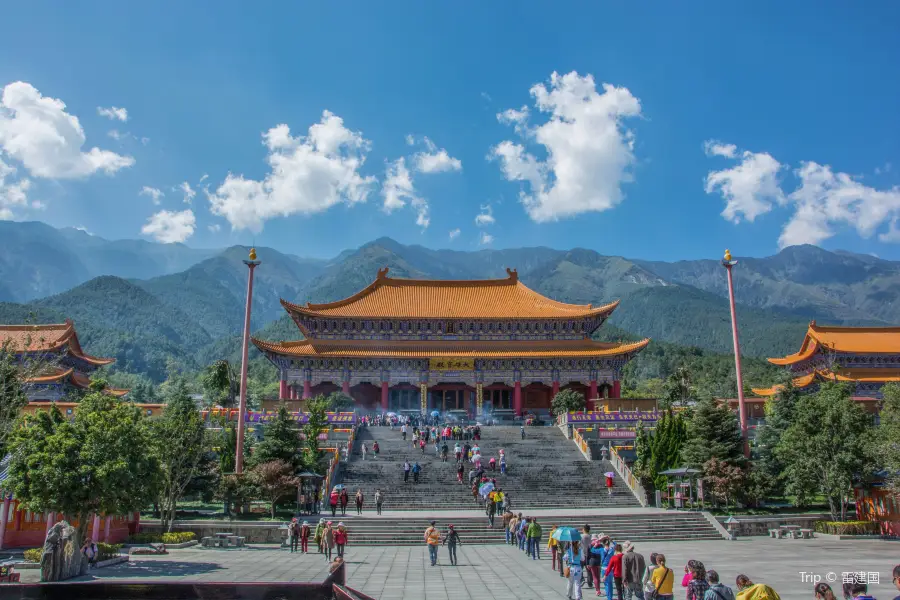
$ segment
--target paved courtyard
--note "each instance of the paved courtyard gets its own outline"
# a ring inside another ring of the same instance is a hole
[[[439,567],[430,567],[426,547],[348,547],[348,585],[381,600],[422,597],[427,600],[454,600],[467,598],[513,600],[565,598],[565,581],[552,571],[548,555],[536,563],[509,546],[464,546],[459,548],[459,567],[449,566],[446,548],[441,548]],[[717,571],[732,586],[737,573],[745,573],[754,580],[771,584],[785,600],[811,597],[812,582],[802,580],[801,571],[825,577],[830,571],[838,576],[835,588],[840,588],[840,574],[845,571],[879,572],[881,583],[870,588],[874,596],[882,600],[894,598],[898,593],[891,584],[891,568],[900,562],[900,543],[888,542],[812,540],[770,540],[762,538],[746,538],[735,542],[711,541],[654,543],[651,547],[637,547],[647,557],[651,551],[663,552],[680,577],[681,568],[688,559],[698,559]],[[134,581],[321,581],[327,574],[327,563],[318,555],[292,555],[276,548],[256,548],[228,551],[195,549],[173,550],[165,557],[137,557],[129,563],[97,570],[88,579]],[[40,575],[35,571],[24,571],[23,581],[36,581]]]

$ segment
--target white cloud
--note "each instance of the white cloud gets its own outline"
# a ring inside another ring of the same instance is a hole
[[[515,131],[521,135],[528,135],[527,124],[530,113],[529,109],[525,104],[519,109],[508,109],[496,115],[499,122],[505,124],[514,126]]]
[[[28,192],[31,186],[31,181],[27,179],[20,179],[16,181],[7,181],[7,178],[12,178],[17,172],[16,168],[0,160],[0,220],[12,220],[15,216],[14,209],[23,208],[28,208]]]
[[[475,218],[475,224],[480,227],[494,224],[495,219],[492,213],[492,208],[490,204],[486,205],[483,205],[480,207],[481,211]]]
[[[438,149],[434,143],[427,137],[423,137],[422,139],[428,151],[416,153],[413,158],[413,163],[417,171],[424,173],[437,173],[451,171],[459,171],[463,168],[460,160],[449,155],[445,148]],[[407,136],[407,143],[410,143],[412,136]],[[413,138],[412,143],[416,142]]]
[[[780,247],[806,243],[817,244],[834,235],[835,225],[848,225],[856,229],[857,233],[864,238],[870,238],[880,226],[888,225],[888,231],[879,235],[879,240],[887,242],[900,241],[900,235],[896,230],[897,220],[900,215],[900,188],[896,187],[886,190],[880,190],[861,184],[846,173],[834,173],[830,166],[805,161],[795,173],[800,180],[800,186],[789,195],[789,200],[796,205],[796,211],[785,226],[779,239]]]
[[[737,150],[736,144],[724,144],[715,140],[709,140],[704,143],[704,149],[707,156],[719,156],[729,158],[735,158]]]
[[[85,227],[83,226],[76,226],[75,229],[82,232],[86,233],[87,235],[94,236],[94,234]]]
[[[782,204],[786,201],[779,183],[779,173],[784,166],[766,152],[756,153],[745,151],[739,154],[740,163],[733,167],[717,171],[709,171],[705,181],[705,191],[709,194],[720,192],[726,203],[721,215],[727,220],[738,224],[743,218],[750,222],[771,210],[774,202]],[[709,140],[705,145],[706,155],[738,159],[737,148],[733,145],[726,145]]]
[[[127,138],[129,134],[121,132],[115,129],[114,129],[107,132],[107,135],[111,138],[117,141],[120,141]]]
[[[622,200],[621,184],[632,179],[630,169],[635,161],[633,153],[633,134],[622,125],[625,119],[642,115],[640,101],[626,88],[603,84],[602,93],[598,93],[593,77],[572,72],[562,76],[555,72],[551,76],[549,84],[537,84],[530,89],[537,110],[550,116],[546,123],[533,127],[525,127],[526,111],[521,109],[499,113],[498,118],[503,122],[513,123],[527,142],[543,146],[547,155],[546,160],[540,160],[526,150],[524,145],[507,140],[492,148],[490,156],[500,161],[504,176],[511,181],[524,181],[530,189],[521,191],[520,198],[529,216],[536,222],[552,221],[592,211],[599,212],[610,209]]]
[[[479,243],[482,245],[486,245],[490,244],[494,241],[494,237],[486,232],[481,232],[480,237]]]
[[[42,210],[40,211],[46,210],[47,206],[46,203],[40,200],[33,200],[35,201],[31,201],[30,205],[32,209],[37,210]]]
[[[150,236],[162,243],[168,243],[183,242],[194,233],[196,222],[193,210],[188,209],[180,212],[162,210],[151,216],[141,230],[144,235]]]
[[[196,195],[196,191],[193,190],[188,182],[184,181],[178,186],[183,195],[184,204],[191,204],[193,199]]]
[[[208,229],[210,232],[217,233],[220,231],[221,227],[219,224],[208,225]]]
[[[359,172],[371,144],[361,134],[345,128],[342,119],[328,111],[324,111],[320,122],[309,127],[307,136],[291,137],[288,125],[281,124],[264,133],[263,140],[268,152],[267,161],[271,170],[262,181],[247,179],[240,175],[229,174],[221,185],[212,193],[207,192],[213,214],[225,217],[234,229],[261,230],[266,220],[280,216],[320,213],[339,203],[353,204],[366,201],[376,178],[362,176]]]
[[[208,174],[203,174],[199,180],[199,183],[202,183],[209,177]]]
[[[21,162],[32,176],[47,178],[81,178],[103,171],[110,174],[134,164],[133,158],[95,147],[86,152],[80,151],[86,139],[78,118],[65,112],[66,105],[60,100],[42,96],[38,90],[29,84],[20,81],[5,85],[0,102],[0,148],[10,157]]]
[[[457,228],[452,230],[449,233],[449,238],[451,241],[457,238],[461,233],[461,228]]]
[[[150,197],[154,205],[160,205],[160,199],[165,195],[163,191],[157,188],[149,186],[143,186],[139,193],[141,195]]]
[[[97,113],[101,116],[105,117],[111,120],[117,120],[125,123],[128,119],[128,114],[126,108],[113,107],[106,108],[97,107]]]
[[[383,198],[383,210],[388,213],[403,207],[408,203],[416,210],[417,216],[416,224],[424,228],[428,227],[430,223],[429,208],[427,201],[416,193],[411,175],[405,163],[405,158],[401,157],[388,164],[381,193]]]

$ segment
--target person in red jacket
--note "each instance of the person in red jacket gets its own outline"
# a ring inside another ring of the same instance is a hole
[[[334,540],[337,547],[337,553],[339,558],[343,559],[344,555],[344,549],[348,541],[348,534],[345,526],[343,522],[340,522],[337,529],[334,534]]]
[[[304,521],[300,529],[300,535],[301,553],[308,553],[308,543],[311,531],[310,526],[308,521]]]
[[[623,593],[622,567],[623,555],[623,549],[620,544],[616,544],[615,549],[615,553],[609,562],[604,574],[607,578],[612,574],[616,590],[618,600],[624,600]]]

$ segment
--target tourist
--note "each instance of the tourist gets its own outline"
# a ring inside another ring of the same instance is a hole
[[[593,537],[588,547],[586,569],[588,582],[595,582],[596,592],[596,597],[601,595],[599,582],[602,581],[600,569],[603,561],[604,549],[598,537]]]
[[[451,566],[457,566],[457,545],[461,545],[461,540],[459,535],[451,523],[448,527],[448,532],[442,543],[447,543]]]
[[[454,452],[456,461],[458,464],[462,464],[462,449],[459,443],[457,442],[454,447]]]
[[[821,582],[814,586],[814,598],[817,600],[838,600],[835,596],[831,587],[827,583]],[[710,592],[706,593],[709,594]]]
[[[337,554],[339,558],[343,559],[344,555],[344,549],[348,541],[348,534],[343,522],[339,522],[337,529],[334,533],[334,540],[337,547]]]
[[[299,544],[299,527],[296,518],[293,518],[288,526],[288,531],[290,546],[290,553],[294,553],[297,549]]]
[[[674,596],[673,592],[674,576],[673,571],[666,566],[666,557],[662,554],[656,554],[656,561],[657,567],[653,571],[651,578],[651,582],[656,592],[655,600],[673,600]]]
[[[720,582],[718,573],[714,570],[707,571],[707,581],[710,586],[701,600],[735,600],[733,590]],[[833,595],[830,600],[834,600]]]
[[[528,526],[530,525],[531,519],[530,517],[526,517],[520,521],[517,530],[517,537],[518,547],[520,551],[526,552],[526,547],[527,539],[526,534]]]
[[[608,492],[608,496],[612,496],[614,484],[613,476],[611,474],[607,474],[606,476],[606,480],[605,484]]]
[[[507,511],[511,511],[511,498],[509,492],[504,492],[503,501],[503,509]]]
[[[472,483],[472,488],[471,490],[473,498],[473,501],[477,504],[479,500],[479,493],[480,479],[476,477],[477,472],[473,470],[469,474],[470,483]]]
[[[300,545],[301,553],[308,553],[308,543],[311,531],[311,529],[308,521],[304,521],[300,529]]]
[[[616,544],[614,547],[614,554],[610,559],[604,573],[607,591],[610,589],[609,581],[611,576],[615,586],[618,600],[624,600],[622,571],[623,551],[622,545]],[[607,592],[607,598],[611,600],[611,596]]]
[[[375,496],[376,510],[378,515],[382,515],[382,507],[384,500],[384,493],[380,489],[376,489]]]
[[[500,459],[500,474],[505,475],[506,473],[507,463],[505,454],[501,454]]]
[[[461,485],[463,484],[464,466],[461,462],[458,462],[457,471],[457,479],[459,484]]]
[[[402,440],[406,442],[407,436],[407,427],[406,423],[401,424],[401,428]]]
[[[346,488],[342,488],[340,496],[340,501],[342,517],[346,515],[346,508],[349,502],[349,495]]]
[[[603,549],[601,568],[601,572],[606,572],[610,563],[616,552],[617,544],[608,536],[601,535],[600,539]],[[612,598],[614,578],[606,576],[604,581],[605,587],[605,592],[608,599]],[[595,587],[597,587],[597,583],[595,581]]]
[[[421,467],[418,462],[415,462],[412,468],[413,477],[414,479],[414,483],[417,484],[419,483],[419,478],[421,470]]]
[[[449,450],[448,445],[446,441],[442,441],[441,454],[441,458],[442,462],[447,462]]]
[[[361,515],[364,503],[364,497],[362,491],[358,488],[355,496],[355,500],[357,512],[358,515]]]
[[[493,501],[489,501],[486,505],[486,509],[489,525],[489,529],[493,529],[495,519],[496,511],[496,506]],[[491,494],[495,493],[492,490]]]
[[[578,542],[573,542],[567,555],[568,569],[567,597],[571,600],[582,600],[582,589],[583,557]]]
[[[491,457],[489,461],[489,468],[492,472],[496,470],[496,461],[495,457]]]
[[[339,500],[339,494],[337,489],[333,489],[330,495],[329,502],[331,508],[332,516],[335,518]]]
[[[519,522],[522,518],[522,514],[520,512],[518,515],[514,515],[510,520],[510,525],[508,529],[507,542],[511,545],[517,545],[516,534],[518,527]]]
[[[81,548],[81,553],[87,560],[89,568],[94,566],[99,555],[98,547],[96,543],[92,538],[88,537],[84,542]]]
[[[631,600],[634,596],[640,600],[644,600],[643,587],[643,580],[646,569],[645,559],[642,555],[634,551],[634,546],[629,540],[623,544],[624,554],[622,561],[623,583],[625,594],[625,600]]]
[[[406,460],[403,467],[404,473],[404,483],[407,483],[409,479],[409,476],[411,468],[410,464],[408,460]]]
[[[549,533],[548,539],[548,543],[546,549],[550,553],[552,562],[552,568],[555,572],[556,568],[556,554],[555,550],[558,543],[553,537],[553,533],[554,534],[558,526],[557,524],[553,524]]]
[[[419,439],[419,444],[422,455],[424,456],[426,443],[424,437],[423,437]]]
[[[323,553],[323,544],[325,524],[325,519],[321,518],[318,523],[315,531],[315,535],[314,540],[316,544],[320,554]]]
[[[704,600],[705,595],[710,586],[707,580],[707,575],[704,564],[699,561],[694,561],[691,571],[692,578],[687,587],[687,600]]]
[[[582,553],[582,560],[583,564],[587,565],[589,556],[588,556],[591,546],[591,533],[590,535],[591,528],[589,524],[584,524],[582,532],[580,549]],[[587,572],[587,587],[589,588],[593,587],[594,583],[593,575],[589,569]],[[597,589],[599,590],[599,584]]]
[[[368,449],[366,444],[364,441],[361,446],[361,456],[363,461],[365,460]]]
[[[538,522],[536,517],[533,517],[526,534],[528,538],[528,542],[530,546],[530,554],[533,560],[540,560],[540,541],[542,534],[542,529]]]
[[[893,578],[893,583],[898,590],[900,590],[900,563],[893,568],[892,576]],[[900,596],[896,596],[894,600],[900,600]]]
[[[377,441],[373,441],[373,457],[377,459],[378,455],[379,455],[380,449],[379,445]]]
[[[764,584],[754,584],[747,575],[741,574],[736,577],[737,597],[751,599],[780,600],[780,596],[770,587]]]
[[[436,521],[431,521],[429,526],[425,531],[425,542],[428,547],[431,564],[431,566],[435,566],[437,562],[437,552],[441,537],[436,527]]]
[[[333,521],[328,521],[325,525],[322,538],[322,544],[326,562],[332,561],[332,553],[335,543],[333,525]]]
[[[854,582],[843,583],[843,591],[845,598],[852,600],[876,600],[867,593],[867,583],[860,581],[854,581]]]
[[[564,557],[567,551],[568,543],[566,542],[561,542],[557,541],[555,548],[557,556],[557,561],[556,568],[559,572],[559,577],[564,577]]]
[[[508,511],[504,511],[502,515],[502,526],[505,532],[505,543],[509,544],[510,535],[509,530],[510,523],[513,517],[512,513]]]
[[[521,438],[523,441],[526,437],[525,427],[524,424],[521,427]]]

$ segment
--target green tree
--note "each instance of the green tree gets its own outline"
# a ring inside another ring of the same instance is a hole
[[[664,489],[667,481],[665,476],[658,474],[663,471],[680,466],[680,456],[685,437],[686,426],[682,415],[669,410],[662,413],[652,433],[646,433],[640,424],[640,439],[636,441],[636,450],[639,460],[637,468],[637,475],[641,478],[645,488]]]
[[[703,466],[704,479],[708,484],[711,493],[716,502],[721,499],[726,506],[730,506],[744,487],[746,474],[744,470],[726,461],[713,457],[706,462]]]
[[[826,381],[821,387],[819,392],[803,396],[796,405],[793,424],[784,432],[775,453],[785,466],[785,475],[788,492],[796,495],[798,504],[807,504],[813,493],[818,492],[827,498],[832,519],[844,521],[854,479],[869,472],[873,465],[869,437],[874,433],[870,417],[859,404],[851,399],[849,386]]]
[[[895,495],[900,495],[900,385],[892,383],[883,387],[883,402],[880,413],[880,421],[875,442],[875,454],[881,467],[888,473],[887,486]]]
[[[23,380],[22,365],[13,352],[0,347],[0,453],[6,455],[6,442],[20,411],[28,402]]]
[[[155,498],[159,479],[159,464],[155,453],[148,451],[154,444],[146,421],[137,407],[101,393],[91,393],[83,399],[71,422],[65,420],[56,408],[23,421],[13,434],[10,446],[11,459],[7,487],[26,508],[34,512],[54,511],[79,520],[77,544],[84,538],[92,514],[110,515],[127,513],[141,509]]]
[[[709,396],[697,402],[687,427],[687,437],[682,452],[682,459],[685,464],[693,468],[700,469],[713,457],[732,466],[742,467],[746,462],[743,453],[743,445],[736,415],[732,412],[726,403],[719,404]]]
[[[777,455],[776,450],[784,434],[793,422],[796,405],[801,396],[800,392],[793,384],[792,379],[788,377],[783,386],[775,396],[766,403],[766,415],[765,424],[757,429],[755,449],[757,454],[754,466],[768,477],[771,482],[771,493],[781,496],[784,492],[784,476],[785,466]]]
[[[300,480],[294,476],[293,466],[288,462],[280,460],[271,461],[257,464],[248,474],[248,479],[256,489],[258,494],[269,503],[271,518],[275,519],[277,501],[292,493],[296,494]]]
[[[283,461],[293,466],[295,470],[302,465],[302,459],[300,453],[300,441],[297,424],[285,407],[280,407],[273,419],[263,426],[263,438],[255,447],[252,456],[251,465],[257,465],[279,460]]]
[[[200,378],[201,384],[204,390],[206,400],[210,405],[217,404],[227,408],[236,406],[236,400],[241,392],[237,373],[227,360],[218,360],[206,368]]]
[[[585,410],[586,402],[584,395],[581,393],[571,389],[566,389],[557,393],[553,398],[551,402],[551,409],[554,416],[573,411],[581,411]]]
[[[150,422],[154,445],[153,449],[160,464],[160,483],[157,496],[157,502],[160,512],[161,526],[167,531],[171,531],[176,515],[178,502],[197,473],[201,459],[206,450],[205,429],[201,416],[189,394],[185,382],[181,380],[168,388],[166,408],[162,415]]]
[[[663,389],[663,396],[661,404],[663,408],[674,407],[685,407],[689,405],[694,397],[695,393],[695,389],[692,383],[693,376],[690,369],[684,366],[680,366],[666,379]]]
[[[318,437],[320,433],[326,429],[328,425],[326,413],[330,402],[325,396],[320,395],[307,400],[307,407],[308,419],[303,428],[304,443],[303,466],[313,472],[323,474],[322,463],[322,454],[319,448]]]
[[[327,396],[328,406],[327,410],[330,412],[335,412],[352,411],[356,405],[353,398],[341,392],[333,392]]]

